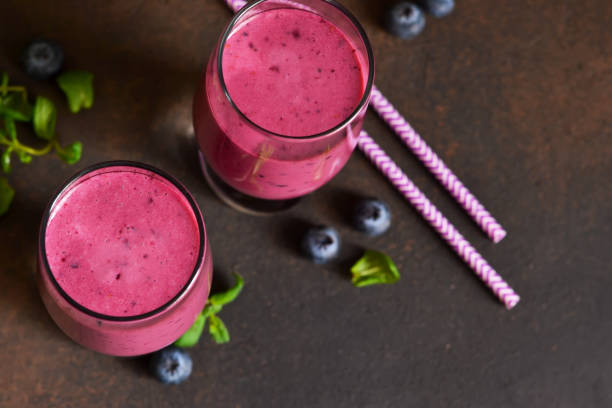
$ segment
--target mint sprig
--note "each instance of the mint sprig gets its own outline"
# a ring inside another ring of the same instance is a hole
[[[203,332],[207,318],[201,313],[200,313],[193,324],[174,344],[180,347],[192,347],[197,343]]]
[[[11,118],[17,121],[28,122],[32,119],[32,107],[27,100],[27,95],[24,87],[18,86],[2,86],[1,90],[8,93],[7,95],[3,95],[0,105],[0,115]]]
[[[74,164],[80,160],[82,153],[82,144],[79,140],[67,146],[62,148],[59,144],[56,144],[56,153],[60,159],[69,164]]]
[[[93,74],[86,71],[67,71],[58,76],[56,80],[59,86],[64,92],[66,96],[71,113],[77,113],[83,108],[89,109],[93,104],[94,95],[93,88]]]
[[[357,287],[362,287],[377,284],[391,284],[397,282],[400,278],[399,271],[389,256],[380,252],[372,250],[367,250],[363,256],[351,268],[353,285]]]
[[[209,316],[209,332],[212,337],[217,344],[221,344],[229,342],[230,338],[229,333],[224,323],[217,316],[213,314],[213,315]]]
[[[240,293],[243,287],[244,283],[242,277],[237,274],[234,274],[237,280],[236,284],[231,288],[225,292],[215,294],[211,296],[208,301],[209,305],[223,306],[234,301]],[[213,312],[217,313],[218,311]]]
[[[9,148],[4,151],[0,157],[0,163],[3,171],[7,174],[11,172],[11,158],[12,148],[9,147]]]
[[[32,161],[33,156],[41,156],[47,154],[53,149],[61,160],[69,164],[73,164],[80,160],[82,153],[82,142],[75,142],[63,148],[60,144],[55,131],[57,116],[57,109],[52,101],[41,96],[36,97],[34,107],[29,103],[26,89],[22,86],[10,85],[7,73],[3,72],[0,79],[0,117],[3,121],[4,126],[0,130],[0,147],[4,146],[4,150],[0,154],[0,167],[4,173],[11,173],[12,156],[14,153],[22,163],[27,164]],[[16,122],[31,122],[36,136],[47,142],[42,148],[35,148],[21,143],[18,137],[18,130]],[[7,211],[14,196],[14,191],[4,177],[0,181],[0,216]],[[87,104],[91,106],[94,91],[88,92]]]
[[[13,118],[7,116],[6,115],[4,119],[5,129],[6,133],[10,140],[15,140],[17,137],[17,131],[15,123]]]
[[[57,116],[57,111],[52,101],[39,95],[36,100],[33,112],[33,126],[35,134],[40,138],[48,141],[53,139],[55,132],[55,128]]]
[[[198,316],[193,324],[174,344],[179,347],[192,347],[197,344],[204,330],[207,319],[208,321],[209,333],[213,339],[218,344],[228,343],[230,339],[229,331],[223,322],[217,315],[222,309],[226,305],[235,300],[242,290],[244,285],[244,280],[239,274],[235,273],[236,282],[234,286],[225,292],[220,293],[210,296],[203,310]]]

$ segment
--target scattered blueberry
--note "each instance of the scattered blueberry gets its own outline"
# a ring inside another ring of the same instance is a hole
[[[63,51],[59,44],[51,40],[37,39],[28,44],[22,54],[22,61],[26,73],[31,76],[37,79],[47,79],[59,73],[63,63],[64,57]]]
[[[303,238],[302,243],[302,248],[306,255],[312,259],[316,263],[324,263],[336,257],[339,251],[340,243],[339,235],[334,228],[323,226],[317,226],[309,229]]]
[[[192,359],[186,351],[175,346],[170,346],[153,354],[150,361],[150,369],[154,376],[163,383],[172,384],[179,384],[188,378],[192,371]]]
[[[355,207],[353,215],[353,220],[355,227],[369,235],[374,236],[384,233],[389,227],[391,223],[391,213],[386,203],[378,199],[369,198],[361,200]]]
[[[454,8],[454,0],[420,0],[420,4],[422,4],[423,9],[434,17],[439,18],[443,17],[451,13]]]
[[[385,26],[390,33],[404,39],[413,38],[422,32],[425,26],[426,19],[424,14],[418,6],[410,2],[404,1],[400,1],[391,7],[387,12],[385,18]]]

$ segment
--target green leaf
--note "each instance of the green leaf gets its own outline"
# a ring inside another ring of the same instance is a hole
[[[52,140],[54,136],[57,116],[57,111],[53,102],[45,97],[38,96],[35,102],[33,116],[33,125],[35,134],[39,137],[46,140]]]
[[[15,192],[11,187],[8,182],[6,178],[0,177],[0,215],[5,214],[8,210],[10,206],[14,196]]]
[[[386,254],[372,250],[367,250],[362,258],[361,258],[351,267],[352,277],[352,282],[356,287],[360,287],[377,284],[389,284],[397,282],[400,278],[399,272],[392,260]]]
[[[234,273],[236,280],[236,284],[231,288],[225,292],[215,294],[210,297],[208,302],[213,305],[223,306],[235,300],[242,290],[244,285],[244,281],[242,277],[238,274]]]
[[[4,119],[6,132],[10,140],[16,140],[17,136],[17,133],[16,126],[14,121],[15,120],[8,116],[5,116]]]
[[[207,317],[213,314],[216,314],[220,312],[222,308],[222,306],[209,303],[207,303],[201,313],[204,317]]]
[[[0,163],[3,171],[8,174],[11,170],[11,153],[13,149],[11,146],[4,151],[0,157]]]
[[[0,85],[1,89],[1,94],[2,96],[6,96],[8,91],[7,88],[9,82],[9,78],[7,73],[6,72],[2,72],[2,76]]]
[[[79,161],[81,157],[82,153],[82,143],[78,141],[64,147],[66,148],[61,148],[56,144],[56,153],[62,160],[68,164],[73,164]]]
[[[230,338],[229,332],[223,322],[215,315],[213,314],[209,316],[209,332],[212,337],[217,344],[221,344],[229,342]]]
[[[94,94],[93,89],[93,74],[86,71],[67,71],[58,76],[56,80],[61,89],[63,90],[67,98],[69,107],[71,112],[75,113],[79,112],[81,108],[88,108],[92,107]]]
[[[215,315],[222,310],[223,306],[235,300],[241,291],[244,285],[244,280],[240,275],[234,274],[236,278],[236,284],[232,288],[225,292],[216,294],[209,298],[204,308],[190,329],[174,343],[180,347],[192,347],[197,343],[203,331],[207,318],[209,323],[209,331],[215,342],[221,344],[229,341],[229,333],[223,322]]]
[[[32,106],[28,103],[23,94],[17,93],[11,93],[1,99],[0,108],[0,115],[8,116],[17,121],[29,122],[32,118]]]
[[[22,150],[20,150],[17,152],[19,160],[23,163],[26,164],[30,163],[32,160],[32,156],[24,151]]]
[[[192,326],[177,340],[174,344],[179,347],[192,347],[197,344],[203,332],[206,320],[206,318],[203,314],[199,314]]]

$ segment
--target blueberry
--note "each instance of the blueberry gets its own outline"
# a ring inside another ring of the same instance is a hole
[[[390,33],[404,39],[413,38],[422,32],[425,26],[425,16],[421,9],[416,5],[410,2],[400,1],[391,7],[387,12],[385,18],[385,26]]]
[[[420,3],[425,11],[437,18],[443,17],[451,13],[454,8],[454,0],[420,0]]]
[[[339,251],[340,243],[339,235],[334,228],[323,226],[316,226],[310,228],[306,233],[302,241],[302,248],[306,255],[316,263],[324,263],[336,257]]]
[[[364,232],[369,235],[374,236],[382,234],[388,229],[391,223],[391,213],[386,203],[378,199],[371,198],[361,200],[355,207],[353,217],[354,224],[357,229]]]
[[[47,79],[58,74],[63,64],[64,56],[62,48],[55,41],[43,39],[37,39],[28,44],[22,54],[22,62],[26,73],[32,77],[38,79]]]
[[[150,361],[150,368],[153,375],[159,380],[164,383],[171,384],[179,384],[188,378],[192,371],[192,359],[186,351],[175,346],[169,346],[153,354]]]

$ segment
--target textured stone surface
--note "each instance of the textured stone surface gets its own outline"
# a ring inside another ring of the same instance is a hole
[[[10,179],[18,194],[10,214],[0,219],[0,407],[169,407],[173,406],[252,407],[605,407],[612,406],[612,354],[607,351],[612,325],[610,229],[612,225],[612,37],[609,30],[612,10],[607,0],[550,2],[545,0],[462,0],[449,18],[430,21],[422,35],[408,43],[388,36],[379,24],[385,2],[346,0],[346,4],[367,27],[377,58],[377,84],[454,171],[508,230],[509,236],[497,246],[491,243],[373,113],[367,117],[366,128],[523,297],[514,311],[507,312],[436,235],[358,152],[331,183],[289,212],[272,218],[256,218],[236,213],[220,203],[203,182],[189,135],[191,99],[200,69],[231,14],[220,0],[63,2],[3,0],[0,4],[0,67],[33,92],[51,97],[60,107],[58,129],[63,141],[83,140],[84,156],[78,167],[67,166],[52,156],[36,159],[28,166],[17,164]],[[99,355],[75,345],[59,331],[44,310],[34,284],[37,227],[42,211],[55,188],[79,167],[99,161],[120,158],[145,161],[168,170],[185,182],[203,208],[215,258],[215,288],[230,284],[232,270],[245,276],[245,292],[222,316],[233,336],[230,345],[216,347],[207,337],[192,352],[195,364],[193,376],[183,386],[162,386],[147,374],[142,359],[121,359]],[[26,78],[17,63],[20,49],[35,35],[52,36],[65,46],[67,67],[94,71],[96,99],[92,110],[71,116],[56,86]],[[392,208],[395,224],[383,237],[368,238],[350,228],[343,216],[352,196],[363,191],[383,197]],[[295,242],[306,221],[335,224],[345,242],[339,262],[319,268],[297,254]],[[403,279],[394,286],[354,289],[348,280],[348,267],[366,246],[385,251],[396,261]]]

